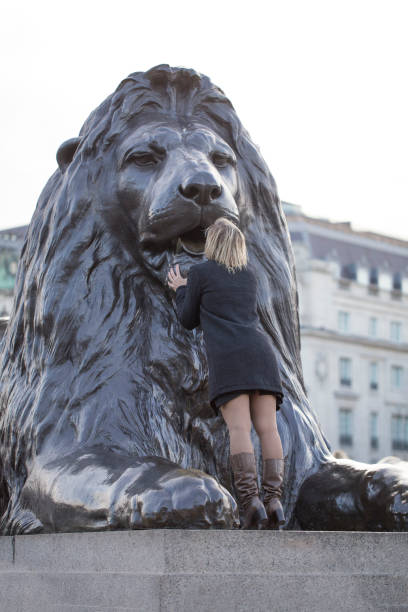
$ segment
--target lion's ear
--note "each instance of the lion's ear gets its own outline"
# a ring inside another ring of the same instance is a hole
[[[76,137],[68,140],[61,144],[57,152],[56,156],[59,167],[63,174],[71,162],[80,142],[80,138]]]

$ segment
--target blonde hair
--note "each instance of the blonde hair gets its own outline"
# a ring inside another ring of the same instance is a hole
[[[222,264],[227,268],[229,272],[234,272],[247,266],[247,252],[245,238],[240,229],[233,223],[225,217],[220,217],[211,225],[206,230],[205,256]]]

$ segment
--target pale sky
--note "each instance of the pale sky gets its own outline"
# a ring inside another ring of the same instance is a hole
[[[408,239],[408,66],[408,2],[404,0],[295,0],[239,2],[226,0],[133,2],[125,0],[72,0],[68,3],[42,0],[19,1],[4,2],[0,13],[0,56],[2,139],[0,150],[2,190],[0,229],[25,224],[31,219],[40,191],[56,167],[55,154],[62,141],[77,135],[88,114],[131,72],[143,71],[161,63],[190,67],[209,76],[228,95],[254,142],[258,144],[275,178],[281,199],[300,205],[306,214],[352,222],[354,229],[365,229]]]

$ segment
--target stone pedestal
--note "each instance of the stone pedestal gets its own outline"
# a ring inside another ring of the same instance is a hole
[[[408,533],[344,532],[184,530],[131,531],[0,537],[0,611],[52,612],[131,611],[143,612],[166,611],[234,611],[311,610],[315,612],[333,610],[408,610]]]

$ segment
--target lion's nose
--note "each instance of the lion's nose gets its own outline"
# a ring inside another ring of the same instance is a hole
[[[201,205],[207,205],[221,196],[222,190],[221,186],[211,174],[207,173],[199,173],[192,177],[191,177],[179,185],[179,191],[184,197],[192,200]]]

